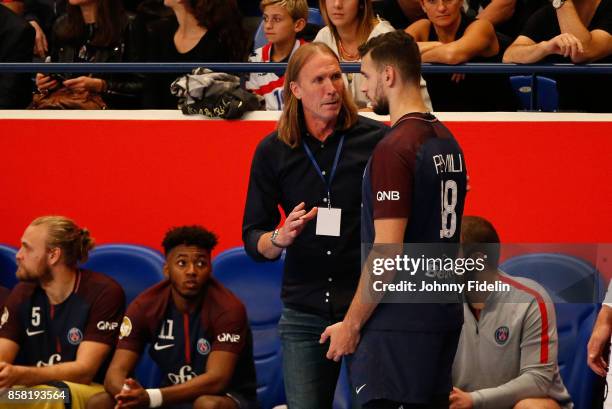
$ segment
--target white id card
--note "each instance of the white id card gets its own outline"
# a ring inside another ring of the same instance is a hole
[[[335,236],[340,236],[341,212],[341,208],[336,208],[318,207],[316,227],[316,235]]]

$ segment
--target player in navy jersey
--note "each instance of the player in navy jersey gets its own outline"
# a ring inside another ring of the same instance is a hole
[[[363,89],[377,114],[390,114],[392,128],[377,146],[365,171],[363,188],[362,243],[397,244],[400,249],[403,243],[455,243],[459,241],[461,221],[466,191],[466,169],[462,151],[450,132],[436,117],[428,113],[419,91],[420,59],[418,48],[412,37],[399,30],[372,39],[360,48],[362,59],[361,71],[365,79]],[[451,370],[463,319],[462,305],[458,303],[381,303],[365,301],[364,295],[367,280],[365,271],[344,321],[327,328],[320,341],[332,337],[327,357],[338,361],[343,355],[352,354],[348,362],[350,376],[358,401],[366,408],[448,408],[448,396],[451,389]]]
[[[211,276],[211,251],[218,241],[214,234],[198,226],[187,226],[170,229],[162,243],[166,256],[164,272],[168,279],[146,290],[130,304],[122,323],[116,352],[105,378],[106,393],[98,395],[90,401],[88,408],[113,408],[116,404],[122,408],[146,408],[150,407],[187,408],[247,409],[256,407],[256,384],[251,335],[244,306],[235,296]],[[136,366],[146,344],[150,344],[149,353],[160,369],[163,375],[159,389],[145,389],[128,376]]]
[[[4,304],[10,293],[10,290],[4,287],[0,286],[0,306],[1,308]]]
[[[72,409],[84,408],[88,398],[103,390],[102,381],[115,344],[125,304],[125,297],[122,289],[116,282],[104,275],[78,268],[78,264],[86,261],[94,242],[86,229],[81,229],[71,220],[61,216],[46,216],[34,220],[24,232],[16,258],[18,266],[16,274],[20,282],[10,293],[0,316],[0,390],[17,385],[26,386],[49,384],[70,390]],[[24,407],[41,408],[64,407],[62,402],[29,402]]]

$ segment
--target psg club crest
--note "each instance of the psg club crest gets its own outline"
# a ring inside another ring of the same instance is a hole
[[[495,341],[500,345],[502,345],[506,343],[509,337],[509,328],[506,326],[500,326],[495,332]]]
[[[132,330],[132,324],[130,318],[124,315],[120,329],[120,333],[119,338],[120,340],[129,336]]]
[[[205,339],[204,338],[200,338],[197,342],[197,351],[202,355],[207,355],[210,353],[211,347],[210,343]]]
[[[82,341],[83,337],[82,333],[78,328],[74,327],[68,331],[67,338],[70,344],[74,345],[78,345]]]
[[[8,322],[9,316],[9,312],[7,308],[8,307],[4,307],[2,314],[0,318],[0,329]]]

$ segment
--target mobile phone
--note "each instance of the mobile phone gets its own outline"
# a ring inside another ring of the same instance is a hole
[[[61,83],[62,82],[68,79],[65,75],[61,74],[53,73],[54,74],[49,74],[50,77],[55,80]]]

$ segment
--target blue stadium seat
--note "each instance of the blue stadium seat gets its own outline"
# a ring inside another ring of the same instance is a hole
[[[584,303],[586,299],[593,297],[594,300],[602,300],[606,288],[596,269],[585,261],[568,255],[548,253],[538,253],[513,257],[502,264],[500,268],[511,275],[530,278],[542,285],[549,293],[555,304],[559,342],[558,349],[558,358],[561,376],[574,402],[576,409],[590,409],[596,376],[587,365],[587,344],[600,307],[598,303]],[[583,303],[571,303],[574,299]]]
[[[532,106],[532,76],[511,76],[510,79],[511,84],[522,106],[523,110],[550,112],[554,112],[558,110],[559,104],[559,96],[556,81],[546,77],[536,76],[537,86],[537,97],[536,106]]]
[[[162,272],[165,261],[164,257],[158,252],[150,248],[142,246],[130,244],[105,244],[97,247],[90,252],[89,259],[82,267],[95,271],[104,273],[116,280],[123,288],[125,292],[127,305],[139,294],[146,289],[164,279],[163,272]]]
[[[82,266],[91,270],[107,274],[118,282],[124,289],[128,306],[137,295],[165,278],[162,271],[165,260],[160,253],[147,247],[130,244],[107,244],[96,247],[90,254],[88,261]],[[146,348],[136,368],[135,376],[144,387],[151,387],[159,385],[160,375],[159,370],[148,354],[148,350]]]
[[[320,12],[317,8],[308,8],[308,23],[313,24],[320,26],[324,25],[323,19]],[[263,20],[258,27],[255,34],[254,43],[254,49],[260,48],[267,43],[264,33],[263,26]]]
[[[242,247],[236,247],[223,252],[213,259],[213,275],[236,295],[245,304],[253,335],[254,349],[254,355],[257,377],[257,388],[258,398],[263,409],[267,409],[285,403],[284,387],[282,374],[281,345],[278,330],[278,323],[282,309],[280,293],[283,271],[283,261],[264,263],[257,263],[248,256]]]
[[[18,281],[15,274],[17,269],[17,265],[15,259],[17,251],[15,248],[7,245],[0,244],[0,285],[7,288],[12,289],[17,282]]]

